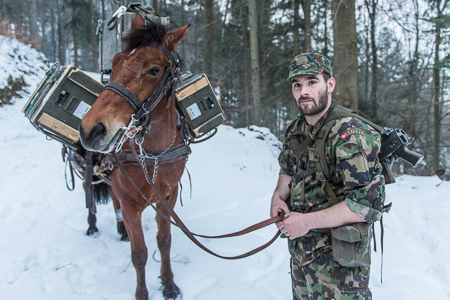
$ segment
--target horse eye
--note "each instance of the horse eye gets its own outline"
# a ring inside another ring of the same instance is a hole
[[[159,74],[160,70],[158,68],[154,67],[152,68],[148,71],[148,75],[149,74],[153,76],[157,76],[155,75]]]

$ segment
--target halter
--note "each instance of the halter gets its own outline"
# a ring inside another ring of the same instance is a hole
[[[151,128],[151,123],[149,119],[149,113],[157,106],[164,95],[166,95],[168,90],[170,90],[170,92],[166,109],[169,107],[172,98],[175,92],[179,79],[180,73],[179,60],[175,51],[170,52],[166,47],[158,43],[153,42],[144,45],[155,48],[163,52],[169,58],[169,65],[165,70],[154,92],[143,102],[130,91],[126,88],[118,83],[114,82],[110,82],[105,86],[104,90],[111,90],[123,98],[132,106],[136,113],[131,116],[131,121],[121,139],[115,151],[120,151],[123,144],[127,139],[134,137],[137,135],[142,138]]]

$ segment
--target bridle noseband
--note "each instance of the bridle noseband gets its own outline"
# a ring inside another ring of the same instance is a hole
[[[149,131],[151,127],[151,123],[149,119],[149,113],[157,106],[164,95],[166,95],[168,90],[170,90],[170,92],[166,109],[168,108],[170,104],[178,83],[180,75],[179,60],[175,51],[170,51],[165,47],[158,43],[153,42],[144,45],[155,48],[163,52],[169,58],[169,66],[167,66],[154,92],[143,102],[130,91],[126,88],[118,83],[114,82],[109,82],[104,89],[113,91],[124,99],[132,106],[136,113],[132,115],[131,121],[124,134],[127,139],[136,135],[142,136]]]

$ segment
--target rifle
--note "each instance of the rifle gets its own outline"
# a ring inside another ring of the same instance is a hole
[[[416,152],[409,150],[408,147],[412,142],[412,138],[402,129],[397,129],[390,128],[384,127],[381,133],[382,137],[381,148],[378,156],[383,167],[383,173],[387,184],[396,182],[391,170],[392,164],[400,158],[404,160],[410,164],[415,167],[423,160],[424,156]]]

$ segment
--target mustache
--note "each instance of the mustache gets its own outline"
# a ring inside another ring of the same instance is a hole
[[[309,100],[314,101],[314,99],[315,98],[311,97],[300,96],[298,99],[298,101],[303,100]]]

